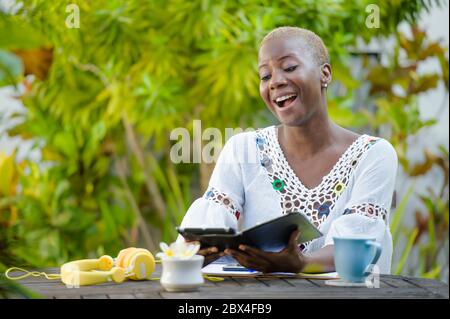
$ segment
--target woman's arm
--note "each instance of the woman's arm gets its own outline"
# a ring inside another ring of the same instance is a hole
[[[302,254],[298,248],[297,239],[299,235],[299,230],[292,232],[288,245],[281,251],[276,253],[263,251],[246,245],[240,245],[239,250],[226,249],[225,253],[233,257],[242,265],[248,268],[267,273],[272,272],[293,272],[291,273],[307,272],[314,273],[334,271],[334,253],[333,245],[328,245],[309,255]]]
[[[186,213],[179,227],[184,228],[190,227],[199,228],[238,228],[238,221],[243,211],[244,199],[244,190],[241,173],[241,168],[240,157],[236,155],[236,147],[243,148],[241,145],[245,141],[246,135],[237,134],[228,140],[220,154],[211,177],[208,188],[203,196],[193,202]],[[219,251],[216,247],[209,247],[198,250],[198,254],[205,257],[204,266],[225,254]],[[186,241],[180,234],[176,241]]]

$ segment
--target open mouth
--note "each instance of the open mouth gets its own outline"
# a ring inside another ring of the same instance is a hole
[[[292,104],[296,99],[298,95],[296,94],[289,94],[277,98],[274,100],[275,104],[280,108],[285,108]]]

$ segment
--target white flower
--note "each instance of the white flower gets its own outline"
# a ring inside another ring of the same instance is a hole
[[[160,246],[162,252],[157,253],[156,256],[161,259],[170,258],[188,259],[195,255],[198,251],[200,249],[200,245],[198,243],[178,242],[171,243],[169,247],[166,243],[162,242],[161,241]]]

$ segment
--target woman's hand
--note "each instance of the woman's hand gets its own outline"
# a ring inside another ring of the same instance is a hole
[[[205,257],[204,263],[204,267],[205,266],[217,259],[225,255],[225,253],[223,252],[219,252],[218,248],[216,247],[210,247],[208,248],[200,249],[197,254],[201,255]]]
[[[204,248],[199,250],[196,254],[201,255],[205,257],[203,266],[204,265],[205,266],[217,259],[225,255],[225,253],[223,252],[219,252],[219,251],[217,247],[207,247],[209,248]]]
[[[238,250],[230,249],[226,249],[225,253],[233,257],[242,265],[248,268],[266,273],[273,272],[289,272],[296,273],[301,272],[307,263],[304,255],[299,251],[297,241],[300,232],[297,230],[291,234],[288,245],[281,251],[276,253],[263,251],[246,245],[240,245]]]

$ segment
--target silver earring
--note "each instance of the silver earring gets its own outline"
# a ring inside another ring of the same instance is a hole
[[[326,83],[324,83],[323,87],[327,88],[328,84]]]

